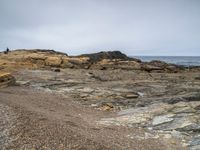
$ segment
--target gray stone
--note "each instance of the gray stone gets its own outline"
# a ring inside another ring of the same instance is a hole
[[[179,139],[183,138],[183,136],[181,132],[174,130],[171,132],[172,137],[178,138]]]
[[[167,126],[165,130],[172,130],[185,131],[183,132],[190,131],[195,131],[200,130],[200,126],[198,122],[199,116],[190,114],[186,115],[181,116],[183,117],[177,117],[177,115],[175,119],[174,117],[174,121],[171,124]]]
[[[199,150],[200,148],[200,136],[199,136],[192,138],[192,139],[189,146],[190,148],[190,150]]]
[[[186,106],[187,107],[176,107],[173,109],[173,113],[192,113],[196,112],[196,110],[190,107]]]
[[[193,146],[188,149],[190,150],[200,150],[200,145],[196,145],[198,146]]]
[[[158,116],[154,117],[153,122],[152,120],[152,125],[155,126],[165,123],[166,123],[170,122],[174,120],[174,118],[171,118],[176,115],[172,114],[168,114],[166,115]]]

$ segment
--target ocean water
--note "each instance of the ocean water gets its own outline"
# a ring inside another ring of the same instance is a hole
[[[200,66],[200,56],[134,56],[132,57],[137,58],[145,62],[149,62],[153,60],[158,60],[163,61],[169,63],[178,64],[176,65],[191,66]]]

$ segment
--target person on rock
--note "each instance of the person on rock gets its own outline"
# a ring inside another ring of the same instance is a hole
[[[9,50],[8,46],[6,50],[6,51],[3,53],[8,54],[10,50]]]

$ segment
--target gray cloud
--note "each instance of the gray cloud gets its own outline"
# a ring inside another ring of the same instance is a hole
[[[122,0],[49,0],[0,0],[0,49],[5,49],[7,46],[13,49],[22,48],[49,48],[64,51],[70,54],[77,54],[102,50],[121,50],[130,55],[200,55],[200,18],[200,0]]]

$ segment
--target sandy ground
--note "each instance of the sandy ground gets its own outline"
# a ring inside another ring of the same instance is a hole
[[[115,115],[114,113],[97,110],[88,106],[84,106],[68,98],[65,98],[60,95],[53,93],[48,93],[28,87],[13,86],[8,88],[0,89],[0,149],[73,149],[120,149],[143,150],[163,150],[182,149],[178,144],[156,139],[138,140],[140,139],[131,139],[127,136],[131,133],[138,134],[143,134],[143,130],[134,128],[111,126],[113,127],[98,125],[97,121],[104,117]]]

